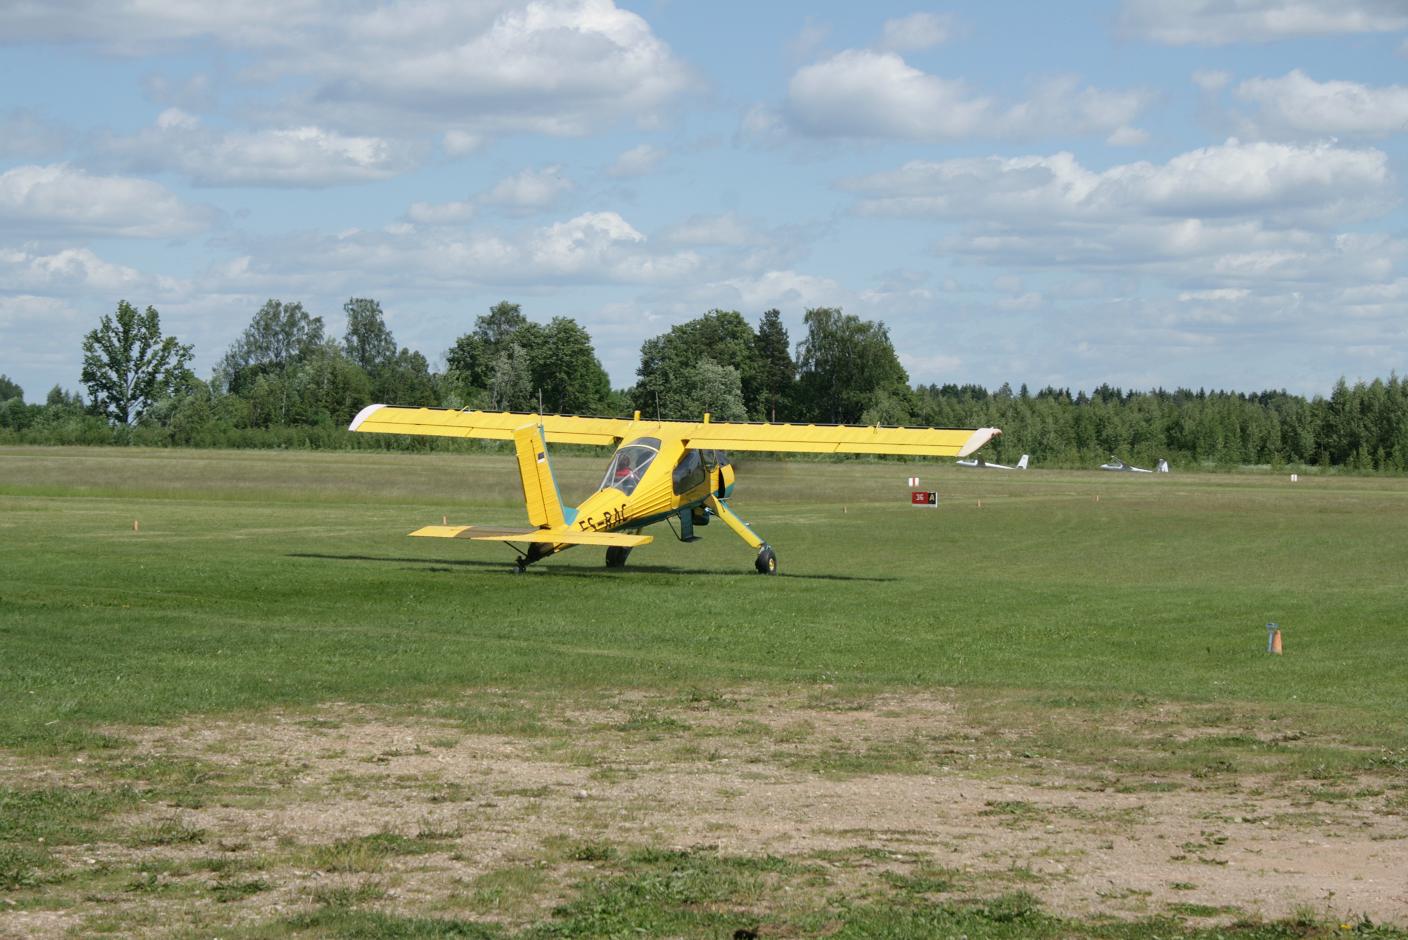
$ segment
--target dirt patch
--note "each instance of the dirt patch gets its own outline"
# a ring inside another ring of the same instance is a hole
[[[254,922],[343,896],[392,910],[485,917],[512,926],[540,920],[593,867],[593,846],[710,847],[725,855],[805,859],[824,867],[826,892],[862,892],[920,872],[946,871],[957,890],[976,897],[1021,887],[1059,914],[1139,916],[1177,910],[1281,918],[1309,908],[1328,915],[1408,923],[1408,821],[1398,809],[1404,780],[1365,773],[1335,785],[1225,773],[1212,780],[1192,773],[1118,776],[1118,785],[1101,783],[1112,771],[1023,751],[1026,731],[1002,740],[977,733],[950,697],[922,695],[831,701],[744,690],[701,700],[635,694],[571,703],[522,702],[536,716],[534,733],[495,734],[437,714],[452,702],[407,716],[339,703],[305,712],[117,731],[132,744],[118,758],[4,759],[0,782],[14,787],[107,775],[159,796],[111,823],[112,841],[65,848],[58,855],[77,888],[61,879],[28,894],[28,910],[0,909],[0,936],[59,936],[98,915],[161,925],[163,910],[204,911],[208,923]],[[109,887],[97,889],[76,874],[96,867],[114,873]],[[1175,717],[1160,713],[1161,735]]]

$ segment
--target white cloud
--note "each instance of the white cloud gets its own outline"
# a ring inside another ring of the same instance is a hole
[[[1150,135],[1143,129],[1123,125],[1115,129],[1106,139],[1106,142],[1112,146],[1129,147],[1143,145],[1149,141]]]
[[[53,297],[21,293],[0,296],[0,327],[19,335],[42,335],[60,321],[77,321],[78,313],[66,300]],[[9,270],[10,260],[5,252],[0,252],[0,270]],[[26,397],[35,400],[37,389],[30,388]]]
[[[639,177],[652,173],[668,154],[668,150],[649,144],[640,144],[621,153],[607,171],[608,175],[618,178]]]
[[[318,25],[331,11],[319,0],[250,0],[238,3],[212,4],[183,3],[178,0],[72,0],[68,2],[8,4],[0,8],[0,30],[12,41],[93,43],[113,54],[146,54],[156,47],[207,38],[242,46],[283,45],[292,42],[298,32]]]
[[[1200,69],[1193,72],[1191,77],[1193,82],[1203,91],[1207,93],[1216,93],[1228,85],[1232,79],[1231,73],[1225,71]]]
[[[18,166],[0,174],[0,227],[22,229],[26,234],[63,233],[151,238],[180,237],[208,230],[217,220],[213,209],[187,204],[157,182],[120,176],[95,176],[63,164]]]
[[[346,135],[312,125],[250,132],[224,132],[207,129],[198,118],[174,107],[160,113],[154,126],[127,137],[112,136],[102,143],[103,151],[132,169],[149,171],[164,170],[184,174],[196,184],[206,186],[284,186],[312,188],[388,179],[411,167],[415,161],[415,148],[385,138]]]
[[[1277,136],[1296,135],[1321,136],[1383,136],[1408,131],[1408,86],[1398,85],[1375,87],[1349,81],[1318,82],[1296,69],[1279,78],[1254,78],[1240,83],[1235,90],[1237,98],[1256,106],[1257,112],[1249,122],[1262,132]]]
[[[990,100],[974,97],[964,83],[935,77],[910,66],[897,54],[851,49],[814,65],[805,66],[794,74],[789,85],[787,109],[793,124],[804,132],[822,136],[891,137],[918,139],[963,137],[974,132],[992,108]]]
[[[973,295],[972,310],[1062,317],[1062,307],[1073,302],[1099,328],[1127,331],[1142,348],[1194,346],[1207,341],[1208,331],[1227,319],[1249,322],[1243,306],[1264,304],[1268,317],[1291,318],[1303,337],[1315,316],[1335,318],[1337,289],[1396,283],[1408,265],[1408,242],[1388,236],[1344,231],[1353,220],[1383,216],[1397,196],[1383,152],[1321,143],[1307,146],[1231,142],[1178,155],[1163,164],[1130,163],[1094,172],[1069,155],[919,161],[843,184],[859,195],[858,212],[950,222],[934,249],[946,259],[966,259],[1004,271],[1030,271],[1074,277],[1138,278],[1123,288],[1111,283],[1099,293],[1111,310],[1131,311],[1168,291],[1157,327],[1139,327],[1084,311],[1099,298],[1081,299],[1008,281],[997,283],[995,295]],[[1118,341],[1086,331],[1092,344],[1112,353]],[[1124,367],[1109,357],[1109,381]]]
[[[954,30],[953,17],[925,12],[918,12],[904,17],[886,20],[882,29],[880,48],[899,52],[924,50],[942,44],[951,38]]]
[[[50,294],[79,294],[88,291],[120,294],[138,287],[151,287],[151,281],[131,267],[106,262],[87,248],[66,248],[47,255],[24,249],[0,249],[0,271],[7,288]]]
[[[563,174],[561,165],[551,165],[538,169],[529,168],[502,180],[480,197],[480,202],[513,210],[530,211],[544,209],[553,205],[565,194],[574,188],[573,182]]]
[[[1099,173],[1084,168],[1069,152],[1047,156],[964,158],[937,162],[913,161],[893,171],[848,181],[843,186],[862,195],[857,211],[867,214],[978,220],[990,216],[1039,223],[1057,221],[1116,221],[1143,217],[1189,220],[1241,217],[1285,223],[1334,224],[1382,214],[1396,196],[1385,153],[1375,149],[1351,149],[1325,143],[1306,146],[1230,140],[1224,144],[1179,154],[1161,166],[1145,162],[1118,165]]]
[[[432,132],[444,136],[448,150],[491,132],[517,131],[579,135],[623,119],[649,121],[663,114],[669,102],[697,81],[641,17],[606,0],[490,0],[468,4],[449,0],[398,0],[386,4],[349,6],[317,0],[252,0],[246,3],[194,4],[163,0],[76,0],[68,4],[0,4],[0,32],[9,42],[89,43],[116,54],[137,54],[207,42],[238,50],[249,63],[238,77],[248,83],[271,84],[290,77],[298,83],[279,111],[278,125],[334,127],[346,133]]]
[[[418,3],[405,2],[345,17],[331,7],[309,49],[274,50],[265,63],[270,74],[309,75],[317,88],[295,107],[358,127],[359,123],[431,125],[473,135],[520,131],[577,136],[625,118],[646,124],[663,114],[667,103],[694,84],[694,78],[640,16],[618,8],[609,0],[539,0],[483,6],[435,0]]]
[[[1107,91],[1084,85],[1066,75],[1042,80],[1028,100],[1005,106],[977,93],[962,81],[941,78],[916,69],[895,53],[866,50],[849,50],[798,70],[790,80],[785,108],[787,124],[802,134],[821,137],[883,138],[934,141],[972,137],[1022,137],[1054,133],[1109,133],[1133,122],[1150,98],[1146,91]],[[755,136],[767,130],[764,111],[747,117],[748,132]]]
[[[412,203],[408,209],[406,216],[411,222],[429,225],[449,225],[463,223],[473,218],[477,209],[473,202],[466,200],[440,203],[418,202]]]
[[[480,135],[474,134],[459,130],[452,130],[444,134],[442,141],[442,146],[446,154],[455,157],[467,155],[476,151],[483,146],[484,140]]]
[[[1179,302],[1200,301],[1225,301],[1234,302],[1246,299],[1251,292],[1245,288],[1218,288],[1202,290],[1186,291],[1178,293]]]
[[[1408,12],[1398,0],[1216,0],[1126,0],[1118,21],[1123,34],[1170,45],[1220,45],[1239,42],[1262,42],[1301,37],[1392,31],[1408,28]]]
[[[658,250],[617,212],[589,212],[546,226],[515,232],[498,232],[437,225],[392,227],[378,231],[353,230],[334,236],[309,235],[251,245],[249,252],[212,273],[214,283],[220,290],[251,290],[251,285],[310,284],[321,292],[350,289],[370,279],[393,287],[450,290],[479,285],[636,284],[678,283],[695,276],[705,262],[696,252],[671,248]]]
[[[835,279],[807,274],[793,270],[769,270],[756,275],[727,278],[709,285],[706,292],[709,296],[729,298],[726,305],[744,310],[761,310],[779,308],[801,309],[825,305],[836,306],[850,294]],[[724,301],[710,301],[720,304]]]
[[[663,236],[669,243],[696,246],[723,246],[740,247],[758,244],[762,236],[759,225],[751,222],[732,212],[719,214],[691,216],[681,223],[667,229]]]

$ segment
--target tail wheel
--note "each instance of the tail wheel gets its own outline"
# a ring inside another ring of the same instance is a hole
[[[611,568],[620,568],[626,565],[627,558],[633,548],[629,547],[612,546],[607,548],[606,553],[606,567]]]
[[[755,563],[755,567],[758,573],[766,575],[776,575],[778,572],[778,565],[776,555],[773,549],[769,545],[764,545],[760,550]]]

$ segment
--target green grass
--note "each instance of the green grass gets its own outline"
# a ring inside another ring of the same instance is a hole
[[[490,456],[10,449],[0,451],[0,745],[87,749],[106,724],[166,721],[185,715],[339,699],[412,703],[466,687],[708,689],[757,683],[870,688],[919,687],[1020,690],[1050,707],[1097,708],[1157,700],[1255,703],[1369,745],[1403,746],[1408,637],[1400,628],[1408,603],[1400,585],[1408,554],[1400,522],[1408,508],[1408,480],[1334,478],[1291,484],[1278,478],[1218,475],[1136,479],[1091,473],[967,474],[948,467],[887,462],[741,464],[736,507],[779,551],[783,576],[754,577],[750,551],[719,525],[704,529],[705,541],[681,546],[663,526],[623,572],[606,572],[596,550],[576,549],[516,577],[502,546],[406,539],[404,532],[427,521],[517,522],[511,460]],[[918,471],[946,501],[937,512],[903,506],[905,476]],[[557,459],[567,498],[587,493],[600,461]],[[1264,622],[1282,623],[1287,655],[1264,655]]]
[[[503,546],[404,537],[425,522],[522,523],[512,459],[493,455],[0,448],[0,758],[61,769],[69,781],[12,774],[0,787],[0,887],[41,908],[85,898],[203,897],[230,909],[278,894],[279,864],[330,874],[304,908],[228,936],[520,936],[483,918],[510,909],[527,937],[614,936],[635,918],[653,933],[723,937],[767,922],[796,935],[873,936],[1320,936],[1335,932],[1321,925],[1248,924],[1215,934],[1171,920],[1111,925],[1056,918],[1009,885],[968,884],[938,866],[888,878],[879,893],[849,898],[805,886],[820,877],[807,860],[641,852],[585,836],[559,845],[545,873],[528,857],[465,886],[455,920],[382,909],[407,861],[443,858],[454,839],[391,832],[240,853],[180,811],[265,799],[300,786],[297,762],[148,753],[130,743],[140,726],[293,710],[293,726],[312,734],[334,732],[348,716],[297,711],[331,702],[412,711],[440,722],[430,750],[454,750],[461,735],[499,734],[602,775],[630,777],[633,747],[704,762],[739,747],[795,771],[840,778],[873,773],[984,772],[981,757],[1003,749],[1005,774],[1053,757],[1093,788],[1136,793],[1225,787],[1254,774],[1287,774],[1316,785],[1297,788],[1293,812],[1333,809],[1371,773],[1386,812],[1408,812],[1401,785],[1408,758],[1408,596],[1400,585],[1408,560],[1408,480],[1223,474],[1136,478],[1092,472],[969,473],[931,463],[742,461],[734,507],[779,551],[781,577],[755,576],[750,551],[720,524],[683,546],[662,525],[621,571],[605,571],[600,550],[575,549],[517,576]],[[896,693],[937,693],[963,710],[955,732],[898,725],[894,735],[849,740],[829,726]],[[230,854],[231,862],[199,868],[61,865],[64,848],[108,840],[151,855]],[[1117,829],[1129,821],[1111,814],[1082,817],[1056,797],[1049,803],[991,801],[986,812],[1016,829],[1067,819]],[[601,458],[553,458],[565,498],[583,498],[600,476]],[[904,479],[916,473],[942,494],[938,511],[908,508]],[[756,695],[806,707],[809,716],[763,722]],[[614,697],[606,724],[572,724],[571,708]],[[426,783],[447,801],[469,801],[475,780]],[[345,787],[391,786],[371,763],[346,776]],[[1264,622],[1281,623],[1287,655],[1266,656]],[[154,913],[115,912],[112,930],[143,929]],[[528,783],[480,800],[549,795],[553,788]],[[548,912],[533,907],[550,890],[568,899]],[[1205,916],[1192,899],[1169,914]],[[44,893],[62,878],[68,894]]]

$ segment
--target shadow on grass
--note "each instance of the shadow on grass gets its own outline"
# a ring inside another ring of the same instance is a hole
[[[513,561],[492,561],[468,559],[417,558],[355,554],[342,555],[306,552],[294,552],[284,557],[324,560],[370,562],[405,565],[427,566],[426,570],[446,572],[453,569],[441,566],[487,569],[509,574],[517,574]],[[617,569],[592,569],[534,566],[528,572],[550,572],[556,576],[591,578],[629,576],[633,573],[684,575],[703,575],[723,577],[758,577],[758,573],[749,567],[736,570],[681,568],[662,565],[632,565]],[[796,580],[855,581],[884,583],[901,580],[895,577],[886,577],[828,574],[797,574],[782,572],[779,577]]]

